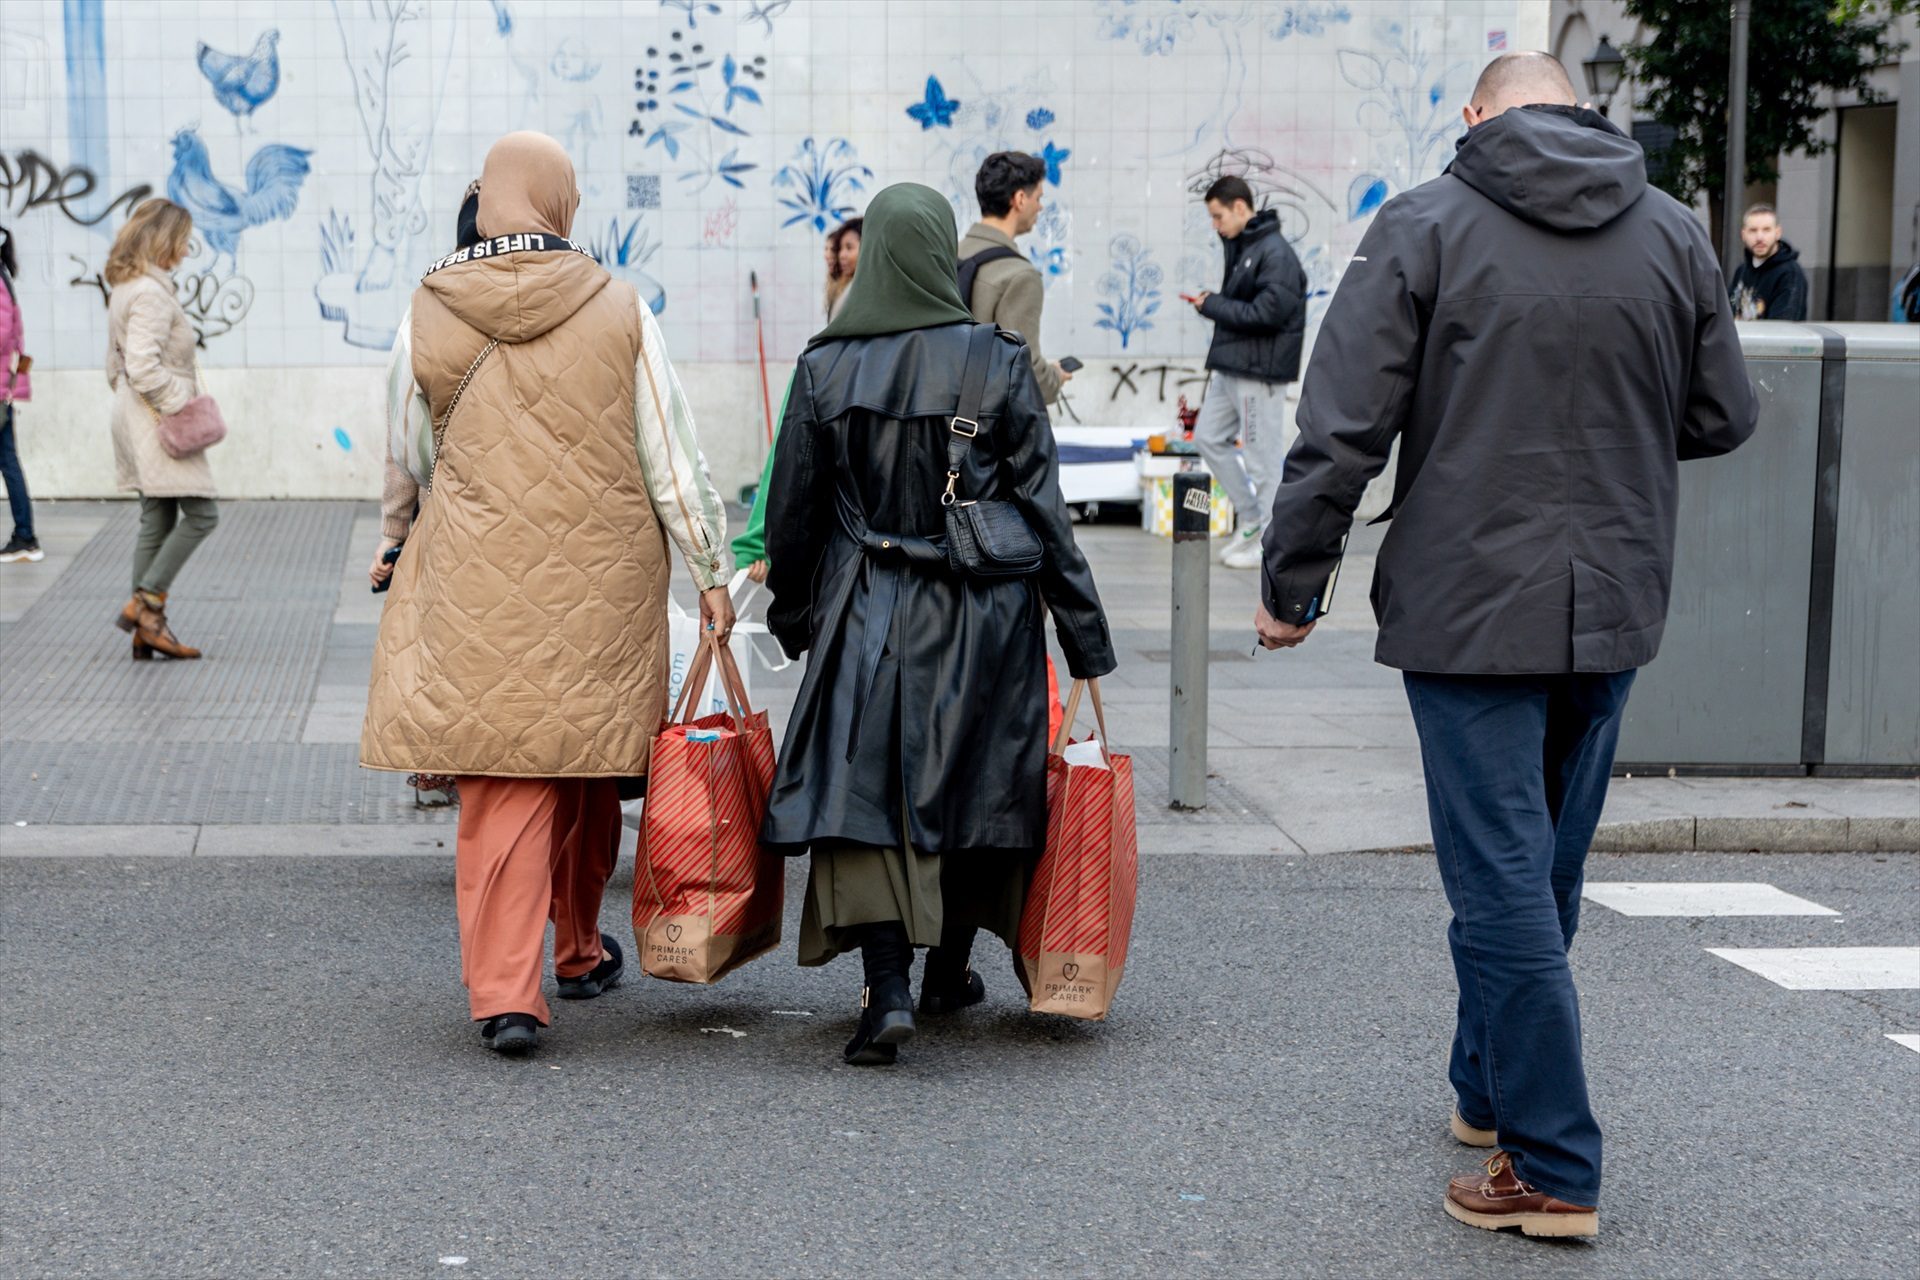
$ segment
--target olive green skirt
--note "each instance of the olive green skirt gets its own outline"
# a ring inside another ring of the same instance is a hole
[[[989,930],[1014,947],[1036,856],[1025,851],[970,850],[948,855],[915,853],[903,832],[903,848],[842,844],[814,845],[800,928],[798,962],[804,966],[822,965],[857,946],[857,926],[894,921],[903,923],[913,946],[938,946],[944,928]]]

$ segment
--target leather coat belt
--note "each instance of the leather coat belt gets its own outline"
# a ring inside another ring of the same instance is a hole
[[[944,535],[932,538],[871,530],[843,496],[838,503],[842,527],[858,546],[864,561],[849,574],[843,610],[850,601],[852,590],[864,571],[870,581],[870,596],[857,645],[858,660],[854,702],[846,757],[850,762],[855,756],[867,707],[890,633],[902,575],[916,569],[945,571],[948,565]]]

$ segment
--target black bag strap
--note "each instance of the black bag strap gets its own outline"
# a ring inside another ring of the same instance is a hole
[[[978,418],[981,413],[992,346],[997,337],[997,326],[990,324],[975,324],[971,331],[957,411],[950,423],[947,486],[941,500],[942,507],[951,507],[958,501],[956,492],[960,471],[967,453],[980,431]]]
[[[971,309],[974,283],[980,269],[991,262],[1011,258],[1025,258],[1018,249],[997,244],[959,261],[957,272],[957,280],[962,302]]]

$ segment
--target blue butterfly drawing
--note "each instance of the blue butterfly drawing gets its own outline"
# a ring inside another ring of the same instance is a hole
[[[951,127],[954,115],[961,105],[961,101],[948,99],[937,77],[929,75],[926,82],[924,101],[907,106],[906,110],[910,117],[918,121],[924,132],[936,126]]]
[[[1072,154],[1070,150],[1058,148],[1052,140],[1048,140],[1040,157],[1045,163],[1047,180],[1051,185],[1059,186],[1061,179],[1061,166]]]

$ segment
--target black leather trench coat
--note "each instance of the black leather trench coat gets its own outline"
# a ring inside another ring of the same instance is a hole
[[[945,567],[943,507],[950,421],[958,402],[969,324],[823,343],[802,355],[791,387],[766,500],[771,630],[790,656],[810,655],[780,759],[762,839],[799,855],[814,841],[834,840],[898,848],[903,822],[918,853],[1035,848],[1044,842],[1047,705],[1042,609],[1050,608],[1072,676],[1103,676],[1116,665],[1107,624],[1087,562],[1074,541],[1061,492],[1055,443],[1023,341],[1004,330],[993,348],[978,434],[963,466],[959,497],[1014,501],[1045,545],[1044,566],[1032,577],[993,581],[959,578]]]

